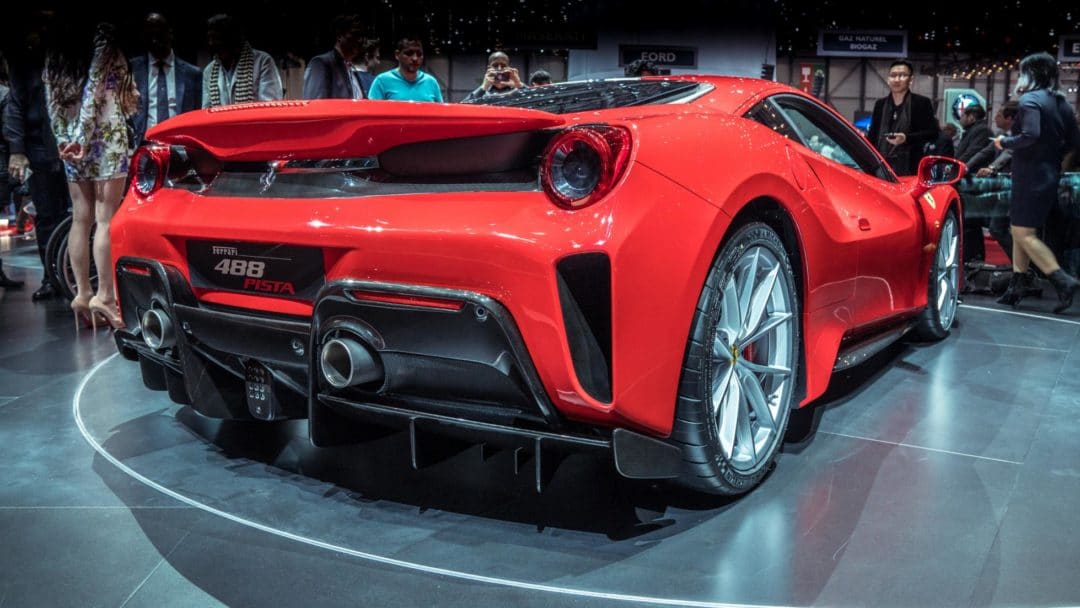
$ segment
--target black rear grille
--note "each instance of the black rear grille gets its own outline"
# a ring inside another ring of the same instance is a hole
[[[167,187],[186,190],[207,196],[259,198],[349,198],[424,193],[480,192],[540,192],[538,161],[554,131],[527,131],[522,132],[411,143],[393,147],[375,156],[356,158],[245,161],[217,161],[198,149],[175,151],[169,162],[183,165],[178,169],[171,168]]]
[[[583,388],[593,397],[603,402],[610,402],[612,398],[611,344],[612,340],[610,260],[605,253],[586,253],[564,257],[557,265],[558,285],[565,329],[576,374]]]

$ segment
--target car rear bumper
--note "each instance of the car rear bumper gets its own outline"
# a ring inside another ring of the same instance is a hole
[[[412,465],[422,467],[433,453],[424,437],[432,435],[514,451],[519,467],[531,460],[540,490],[559,454],[571,451],[619,452],[615,444],[626,446],[618,470],[631,477],[668,477],[677,474],[678,452],[665,443],[621,429],[614,431],[567,422],[548,399],[511,316],[498,302],[479,294],[464,291],[350,280],[330,282],[320,291],[310,320],[211,306],[198,302],[179,272],[156,261],[127,257],[118,260],[117,281],[126,327],[115,334],[118,347],[126,357],[139,360],[144,382],[148,388],[168,390],[171,398],[211,417],[263,419],[308,418],[310,437],[314,445],[327,446],[350,442],[350,431],[358,424],[372,424],[409,431]],[[331,341],[353,341],[370,354],[379,372],[349,386],[336,385],[327,377],[324,355]],[[641,445],[657,450],[661,457],[641,460]],[[156,327],[141,322],[149,310],[158,316]],[[145,332],[153,332],[155,340],[144,340]]]

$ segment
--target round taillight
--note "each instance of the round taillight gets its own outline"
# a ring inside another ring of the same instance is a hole
[[[169,152],[168,148],[164,146],[148,145],[139,148],[132,159],[132,169],[134,173],[132,181],[132,187],[139,196],[146,197],[162,186],[167,168]]]
[[[556,204],[567,209],[578,209],[596,202],[611,190],[625,166],[629,153],[629,137],[624,129],[602,125],[590,125],[570,128],[555,136],[549,144],[544,154],[541,170],[541,182],[545,191]]]

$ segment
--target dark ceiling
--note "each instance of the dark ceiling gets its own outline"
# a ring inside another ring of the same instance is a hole
[[[1080,4],[1055,0],[1037,3],[1019,0],[974,2],[892,2],[819,0],[814,2],[736,0],[728,3],[694,0],[637,7],[615,0],[485,0],[440,2],[432,0],[370,0],[366,2],[325,1],[317,3],[245,2],[193,0],[165,5],[143,4],[139,10],[103,8],[99,3],[50,3],[61,13],[91,22],[103,17],[115,21],[128,36],[125,44],[131,52],[139,50],[138,27],[145,13],[155,9],[168,15],[176,31],[176,46],[181,55],[195,58],[204,46],[205,20],[214,13],[229,12],[242,20],[254,45],[277,55],[291,53],[305,58],[332,46],[330,22],[335,13],[356,12],[368,22],[371,35],[380,37],[388,50],[395,39],[410,32],[426,39],[434,52],[482,52],[498,46],[512,47],[519,30],[562,32],[569,30],[598,32],[609,28],[632,32],[688,27],[721,29],[749,25],[776,29],[779,54],[813,52],[820,28],[907,29],[911,52],[972,53],[989,58],[1013,58],[1038,49],[1055,52],[1060,34],[1080,32]],[[20,21],[46,4],[33,3],[4,30],[9,56],[21,29]]]

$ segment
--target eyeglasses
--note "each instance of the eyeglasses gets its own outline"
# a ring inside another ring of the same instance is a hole
[[[911,74],[907,73],[889,73],[888,77],[894,79],[901,79],[905,80],[911,78]]]

